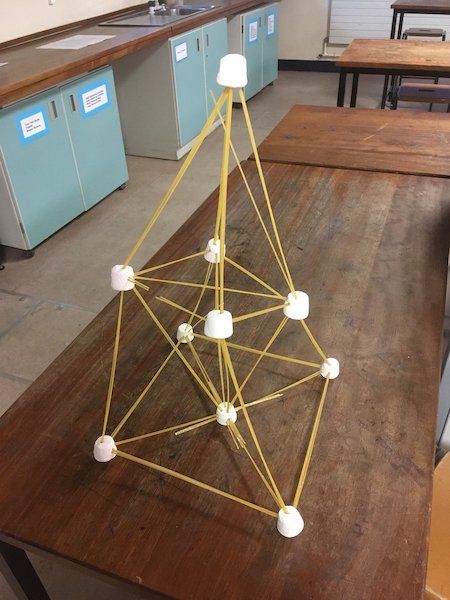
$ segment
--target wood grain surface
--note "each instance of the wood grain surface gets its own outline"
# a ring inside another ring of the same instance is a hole
[[[407,71],[419,71],[450,72],[450,42],[415,40],[369,39],[354,39],[335,62],[337,66],[343,68],[396,69]]]
[[[273,518],[116,457],[107,465],[93,461],[92,445],[100,431],[109,373],[118,304],[116,297],[0,420],[0,532],[2,539],[53,554],[140,587],[142,593],[189,599],[421,599],[425,574],[437,402],[450,216],[450,185],[445,179],[264,163],[268,184],[295,283],[311,295],[311,313],[307,323],[328,353],[341,361],[341,376],[331,383],[307,482],[299,507],[307,526],[294,540],[280,537]],[[122,446],[127,451],[273,509],[273,502],[254,474],[247,458],[235,450],[226,431],[216,424],[177,437],[170,435]],[[283,496],[291,499],[323,382],[316,380],[263,407],[251,408],[255,426]],[[110,422],[116,424],[169,351],[131,291],[125,298],[125,321]],[[127,424],[119,437],[142,433],[212,412],[212,406],[175,359],[158,385]],[[237,171],[230,178],[228,254],[286,293],[255,220]],[[149,263],[157,264],[200,250],[211,236],[217,197],[214,193]],[[266,360],[243,392],[246,402],[299,378],[308,368]],[[273,314],[236,325],[234,341],[263,347],[281,318]],[[317,358],[297,324],[290,321],[274,350],[292,356]],[[166,274],[193,282],[204,276],[205,262],[199,259],[166,270]],[[161,294],[192,307],[196,294],[155,283],[148,298]],[[184,317],[152,300],[152,305],[172,335]],[[254,360],[235,351],[231,354],[240,381]],[[214,349],[199,340],[196,345],[213,377]],[[237,316],[255,307],[255,302],[236,298],[228,304]],[[245,279],[227,268],[227,283],[251,289]],[[257,190],[255,162],[243,163],[251,184]],[[208,311],[212,302],[210,295],[199,311]],[[106,274],[100,285],[110,285]]]
[[[172,25],[161,27],[105,27],[94,24],[88,25],[84,24],[43,38],[38,35],[31,41],[0,51],[0,62],[9,63],[2,67],[0,73],[0,107],[31,94],[45,89],[73,77],[110,63],[115,60],[126,55],[157,43],[161,43],[171,37],[213,21],[263,4],[265,0],[222,0],[217,7],[206,12],[187,17]],[[101,35],[114,35],[115,37],[79,50],[38,50],[37,46],[78,34]],[[193,0],[192,4],[203,2],[200,0]],[[97,17],[99,23],[102,19]]]
[[[381,110],[295,105],[260,145],[260,159],[267,161],[365,170],[448,177],[450,176],[450,120],[446,114],[434,113],[418,113],[414,111],[387,111]]]

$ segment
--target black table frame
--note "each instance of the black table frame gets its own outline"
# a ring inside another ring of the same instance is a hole
[[[391,76],[416,76],[439,77],[450,77],[450,66],[448,71],[442,71],[411,69],[397,69],[385,67],[375,68],[371,68],[363,67],[340,67],[340,74],[337,101],[337,107],[343,107],[345,102],[346,83],[348,74],[353,74],[352,89],[351,94],[350,107],[355,107],[357,98],[359,78],[359,74],[372,74],[385,75],[385,79],[381,107],[383,110],[385,107],[389,78]]]
[[[407,8],[396,8],[394,4],[392,4],[393,13],[391,25],[390,39],[395,39],[400,40],[402,35],[403,30],[404,14],[427,14],[446,15],[450,15],[450,9],[444,9],[436,7],[435,9],[427,9],[411,7]],[[393,86],[393,79],[391,79],[391,83],[389,86],[389,76],[386,74],[381,103],[381,108],[385,108],[388,92]],[[398,19],[398,25],[396,24]]]

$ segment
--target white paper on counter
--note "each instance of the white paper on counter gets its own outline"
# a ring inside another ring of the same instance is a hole
[[[99,43],[108,39],[115,37],[115,35],[83,35],[79,34],[37,47],[37,49],[57,49],[61,50],[80,49],[90,45]]]
[[[0,63],[0,67],[5,66],[9,63],[5,62],[4,63]]]

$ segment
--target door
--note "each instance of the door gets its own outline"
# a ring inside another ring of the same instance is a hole
[[[203,39],[205,79],[206,93],[207,113],[209,115],[213,108],[214,104],[210,91],[212,91],[217,100],[223,91],[222,86],[218,85],[216,80],[219,69],[220,59],[224,57],[228,52],[228,37],[227,20],[223,19],[203,27]],[[224,106],[222,113],[226,110]]]
[[[248,84],[245,89],[245,98],[249,99],[262,89],[262,24],[264,16],[264,9],[245,13],[242,17],[243,22],[242,31],[244,37],[243,42],[244,55],[247,60],[248,80]]]
[[[203,50],[202,30],[201,28],[171,39],[170,43],[176,100],[180,148],[184,146],[199,134],[207,117]],[[149,107],[149,118],[151,118],[151,107]]]
[[[30,248],[34,247],[83,212],[84,208],[79,180],[77,174],[59,90],[53,90],[35,96],[31,99],[20,102],[0,111],[0,142],[6,171],[13,196],[17,205],[18,215]]]
[[[61,88],[65,112],[85,202],[86,209],[90,208],[128,180],[128,176],[113,76],[111,68],[106,68],[79,79]]]
[[[262,75],[263,79],[262,84],[264,88],[275,80],[278,76],[278,4],[273,4],[268,6],[264,10],[264,14],[263,25],[264,29],[262,37],[263,41],[263,62]]]

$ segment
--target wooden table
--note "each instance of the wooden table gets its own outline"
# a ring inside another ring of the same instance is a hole
[[[395,0],[391,6],[393,13],[390,38],[393,39],[401,39],[403,26],[404,14],[429,14],[450,15],[450,0]],[[397,19],[399,18],[398,27],[397,26]]]
[[[91,449],[101,427],[118,308],[117,297],[22,396],[0,420],[0,537],[6,544],[63,559],[140,589],[144,596],[198,599],[304,599],[423,598],[439,381],[440,349],[446,280],[450,215],[450,185],[447,179],[264,163],[268,186],[294,279],[311,296],[310,326],[327,352],[341,359],[341,376],[331,384],[300,509],[307,525],[299,537],[289,540],[276,534],[275,519],[116,457],[110,464],[95,463]],[[217,424],[176,437],[152,438],[129,445],[129,451],[264,505],[270,505],[270,498],[254,477],[245,457],[235,451],[226,433]],[[317,380],[262,408],[254,407],[252,414],[283,495],[291,497],[323,384]],[[125,320],[111,420],[117,421],[169,351],[131,292],[125,299]],[[205,414],[211,408],[175,360],[154,395],[142,404],[123,432],[125,436]],[[262,238],[238,172],[230,175],[228,254],[284,289]],[[218,198],[216,192],[151,260],[154,265],[200,249],[210,236]],[[248,400],[299,377],[300,367],[287,363],[287,370],[267,360],[244,394]],[[236,329],[235,338],[261,348],[278,321],[272,314]],[[310,345],[292,321],[276,349],[292,356],[311,356]],[[168,268],[166,276],[197,280],[204,272],[204,261]],[[181,316],[154,302],[169,331],[175,332]],[[254,362],[236,352],[234,358],[240,380]],[[258,184],[254,161],[242,163],[252,187]],[[177,298],[166,284],[156,284],[151,293]],[[239,275],[226,272],[230,283],[243,285]],[[186,291],[182,302],[193,305],[194,296]],[[241,301],[235,312],[246,312],[250,305]]]
[[[350,107],[356,106],[359,74],[401,75],[439,77],[450,77],[450,42],[414,40],[390,40],[368,39],[357,39],[352,41],[336,62],[340,70],[340,75],[337,102],[337,106],[343,106],[345,101],[346,78],[348,74],[353,74],[353,80]],[[385,79],[381,108],[385,107],[386,96],[388,84],[386,76]]]
[[[450,177],[450,154],[447,147],[450,142],[450,120],[447,114],[437,113],[418,113],[407,111],[389,111],[296,105],[286,115],[262,143],[260,147],[260,158],[265,161],[309,165],[433,176]]]
[[[4,44],[0,45],[0,63],[5,62],[9,64],[0,68],[0,107],[29,95],[48,88],[76,76],[108,64],[117,59],[146,47],[163,42],[169,38],[218,19],[236,14],[263,4],[265,0],[221,0],[214,9],[187,17],[170,25],[162,27],[114,27],[98,26],[99,23],[107,19],[107,15],[99,16],[92,19],[58,28],[46,33],[45,38],[40,34],[11,45]],[[79,50],[36,50],[37,46],[78,34],[101,35],[111,35],[115,37]],[[136,7],[123,11],[116,11],[114,15],[131,13],[145,9],[142,3]],[[192,3],[203,3],[202,0],[192,0]]]

